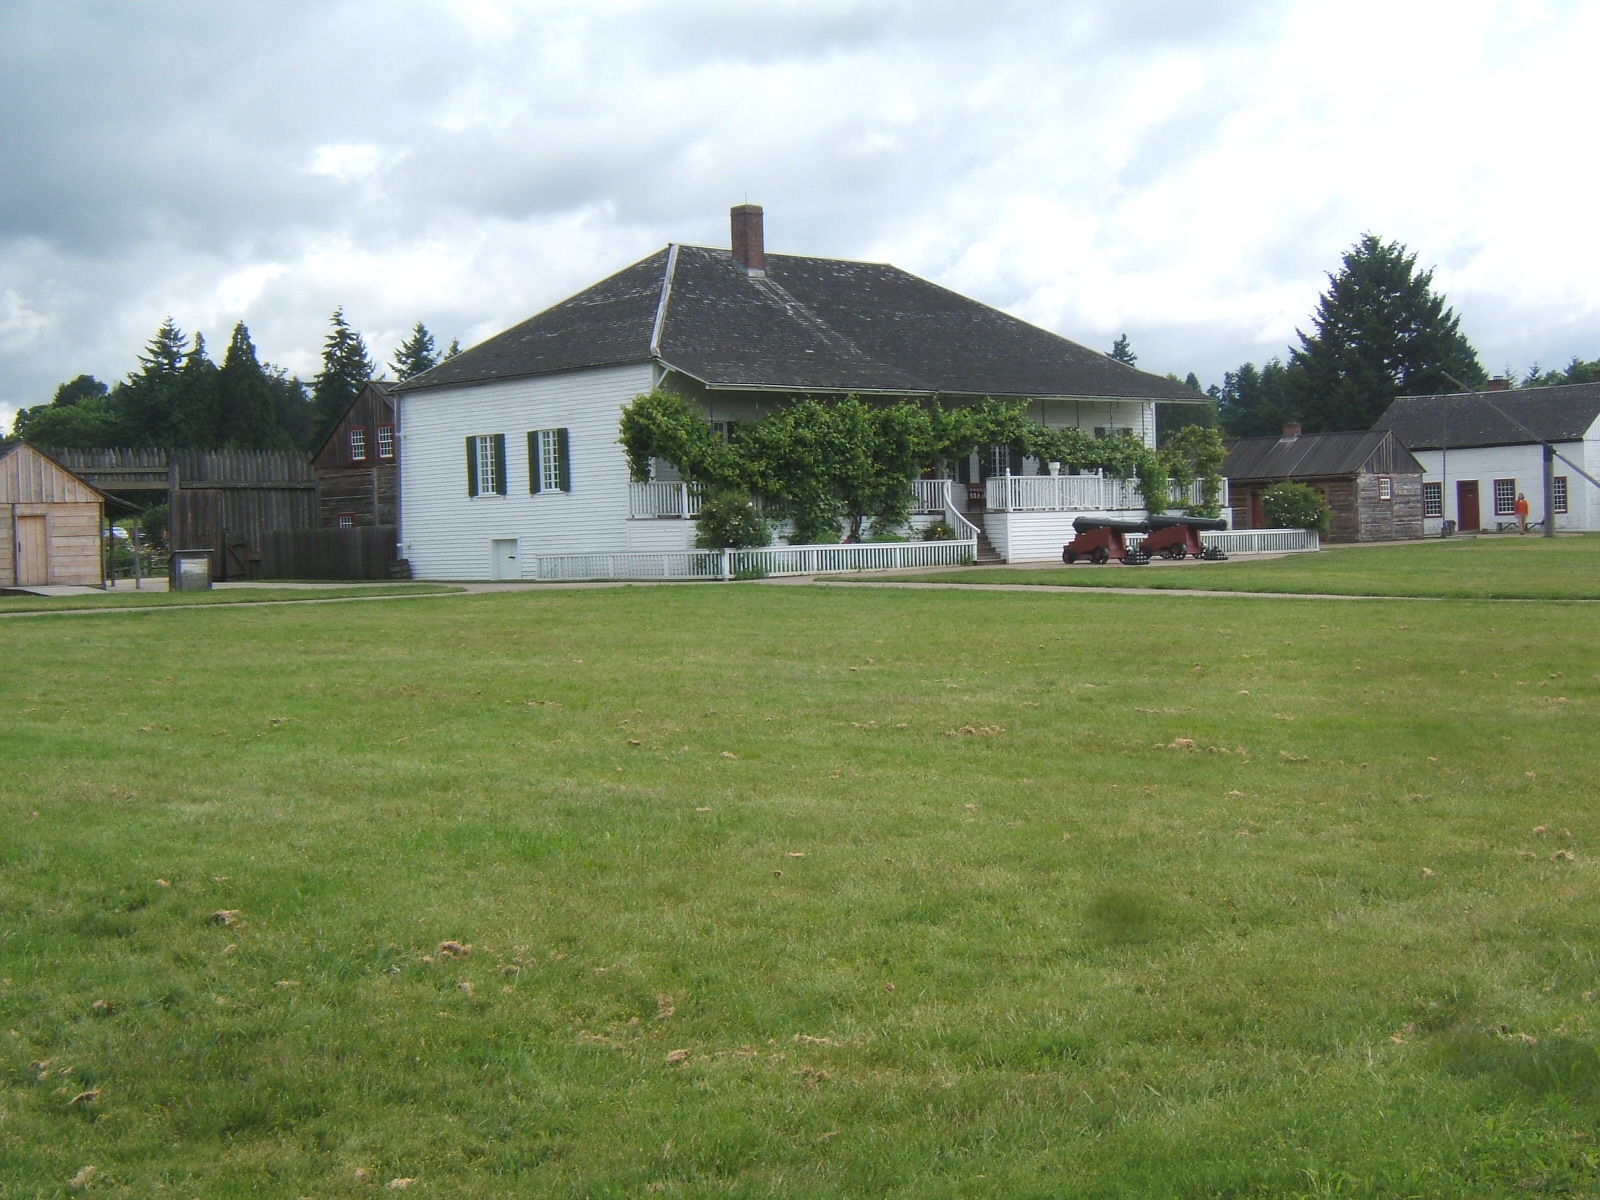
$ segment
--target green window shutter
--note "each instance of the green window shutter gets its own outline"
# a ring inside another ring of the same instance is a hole
[[[467,481],[469,497],[476,497],[478,493],[479,472],[478,467],[477,438],[470,436],[465,439],[466,445],[467,469]]]
[[[556,431],[557,447],[557,455],[559,464],[560,486],[561,490],[570,493],[572,489],[570,462],[569,433],[567,428],[561,428]]]
[[[531,431],[527,434],[529,465],[530,492],[537,495],[541,490],[541,473],[540,440],[538,431]]]
[[[495,489],[497,494],[504,496],[507,492],[505,435],[496,433],[493,437],[493,446],[495,477]]]

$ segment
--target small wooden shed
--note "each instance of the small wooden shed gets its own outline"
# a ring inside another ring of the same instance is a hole
[[[58,585],[104,586],[104,571],[101,539],[106,497],[45,453],[22,441],[0,451],[0,521],[8,534],[0,558],[0,588]]]

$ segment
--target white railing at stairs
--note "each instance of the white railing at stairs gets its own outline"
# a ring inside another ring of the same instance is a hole
[[[1106,477],[1102,472],[1090,475],[1026,476],[1004,475],[989,477],[985,487],[985,505],[988,510],[1003,512],[1095,511],[1129,511],[1145,509],[1144,497],[1137,481]],[[1197,481],[1185,487],[1169,480],[1168,504],[1183,507],[1201,504],[1201,484]],[[1218,502],[1221,508],[1229,506],[1228,481],[1223,479]]]

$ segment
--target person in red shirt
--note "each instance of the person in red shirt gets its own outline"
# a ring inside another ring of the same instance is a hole
[[[1519,492],[1514,503],[1514,511],[1519,524],[1519,533],[1526,534],[1528,527],[1528,519],[1530,511],[1530,506],[1524,494]]]

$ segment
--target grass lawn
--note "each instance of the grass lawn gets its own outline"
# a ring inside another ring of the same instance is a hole
[[[1412,597],[1539,599],[1600,599],[1600,533],[1548,539],[1533,536],[1443,540],[1424,543],[1324,547],[1323,551],[1262,560],[1243,558],[1220,562],[1153,563],[1148,570],[1113,563],[1098,567],[1087,564],[944,571],[905,577],[939,582],[1000,583],[1130,587]]]
[[[0,1192],[9,1197],[378,1196],[395,1179],[426,1197],[1520,1196],[1600,1194],[1600,897],[1596,893],[1600,613],[1586,606],[1355,602],[737,586],[504,593],[407,604],[287,606],[146,621],[0,621]]]
[[[255,588],[170,592],[161,591],[109,592],[96,594],[46,597],[27,595],[0,596],[0,612],[59,612],[87,609],[157,607],[202,604],[261,603],[412,594],[420,595],[450,592],[460,589],[443,585],[416,583],[352,587],[282,588]]]

